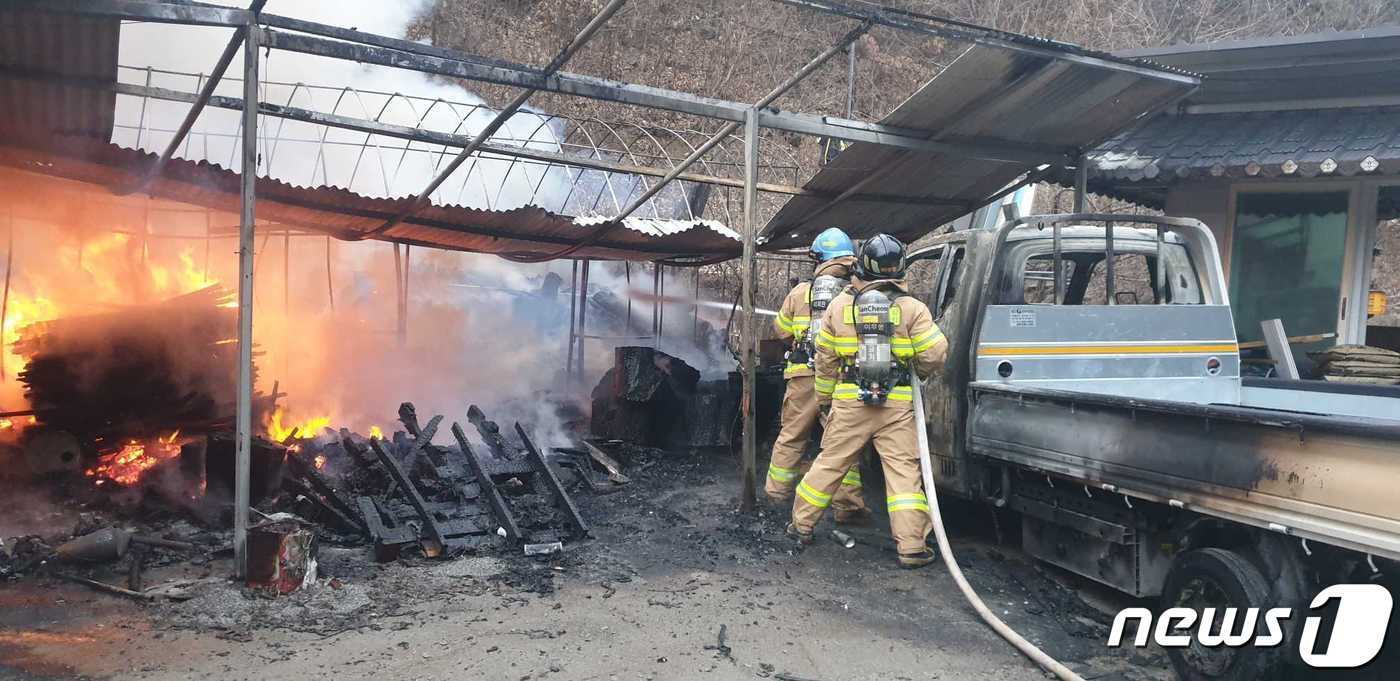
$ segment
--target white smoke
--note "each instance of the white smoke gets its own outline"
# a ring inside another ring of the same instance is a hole
[[[277,50],[265,51],[260,67],[260,97],[264,102],[461,135],[475,135],[496,113],[469,91],[416,72]],[[333,185],[374,197],[400,197],[419,193],[458,150],[265,116],[259,122],[261,173],[301,186]],[[121,81],[194,93],[203,83],[198,75],[212,69],[231,35],[232,29],[127,22],[122,28],[119,59]],[[434,194],[434,202],[502,210],[530,203],[547,204],[551,193],[561,192],[566,175],[562,169],[498,159],[476,159],[465,164]],[[410,22],[426,8],[424,1],[386,2],[372,0],[271,0],[265,12],[391,36],[403,36]],[[159,152],[165,147],[188,110],[187,103],[118,96],[114,143]],[[240,112],[210,107],[203,112],[179,156],[239,170]],[[493,138],[496,142],[558,152],[557,126],[545,116],[526,111],[513,116]],[[242,98],[243,57],[241,49],[217,89],[219,95]],[[530,201],[537,190],[547,195]]]

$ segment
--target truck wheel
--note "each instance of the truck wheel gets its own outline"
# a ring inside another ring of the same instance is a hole
[[[1206,548],[1188,552],[1178,556],[1166,580],[1161,599],[1162,608],[1182,607],[1200,611],[1205,608],[1215,608],[1218,613],[1227,607],[1268,609],[1270,589],[1261,572],[1240,554],[1224,549]],[[1273,673],[1279,664],[1281,647],[1261,648],[1248,645],[1237,648],[1202,646],[1194,637],[1190,647],[1167,649],[1178,677],[1184,681],[1252,681],[1275,678]]]

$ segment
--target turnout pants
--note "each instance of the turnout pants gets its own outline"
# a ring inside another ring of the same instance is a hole
[[[813,376],[795,376],[788,379],[782,409],[782,427],[773,447],[764,492],[772,499],[785,501],[793,496],[795,485],[807,468],[801,459],[813,430],[818,422],[820,414]],[[840,483],[832,495],[832,506],[838,511],[854,511],[865,509],[857,456],[842,472]]]
[[[899,553],[907,555],[924,552],[926,539],[932,529],[927,498],[923,489],[918,453],[913,409],[911,403],[888,403],[883,406],[868,406],[854,400],[835,400],[822,443],[822,450],[798,485],[792,515],[792,523],[799,531],[812,532],[827,506],[832,505],[842,478],[868,443],[873,443],[881,461],[886,481],[887,505],[892,533]]]

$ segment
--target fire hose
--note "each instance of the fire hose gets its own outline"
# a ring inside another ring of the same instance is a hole
[[[967,581],[950,548],[936,494],[928,438],[925,412],[921,389],[921,381],[916,379],[911,382],[916,425],[917,439],[924,487],[928,497],[928,507],[939,550],[951,576],[963,595],[977,613],[989,627],[1043,669],[1053,674],[1063,681],[1085,681],[1082,677],[1048,655],[1009,627],[989,609]]]

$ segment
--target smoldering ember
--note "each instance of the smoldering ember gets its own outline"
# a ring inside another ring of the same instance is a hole
[[[0,679],[730,679],[1211,680],[1396,679],[1400,665],[1393,598],[1400,567],[1400,506],[1390,488],[1400,447],[1400,320],[1388,305],[1399,288],[1400,8],[1389,2],[1090,0],[1076,3],[823,0],[299,0],[0,0]]]

